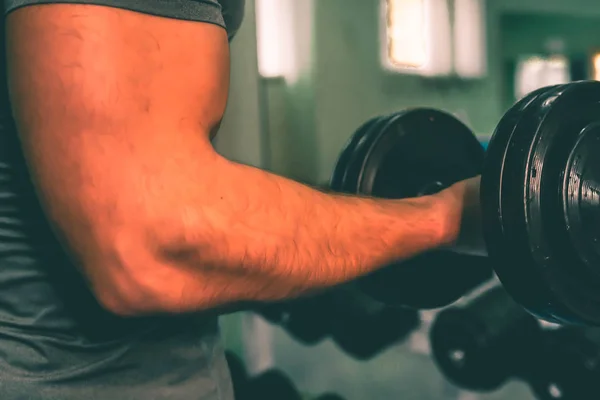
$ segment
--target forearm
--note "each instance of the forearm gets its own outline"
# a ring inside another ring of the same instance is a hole
[[[405,200],[384,200],[327,194],[276,175],[219,158],[211,169],[219,174],[207,174],[199,180],[203,185],[197,189],[205,195],[201,204],[189,204],[184,207],[196,207],[194,223],[172,220],[159,225],[160,247],[155,253],[161,255],[161,263],[178,266],[203,283],[203,293],[189,293],[197,289],[192,283],[184,297],[189,299],[199,295],[211,297],[211,305],[231,301],[275,300],[348,281],[392,262],[441,245],[444,239],[444,216],[433,197]]]

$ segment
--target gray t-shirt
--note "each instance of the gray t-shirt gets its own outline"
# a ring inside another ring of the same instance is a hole
[[[215,316],[204,315],[135,319],[120,318],[107,312],[98,305],[53,234],[39,204],[26,168],[10,112],[5,80],[0,81],[0,400],[233,400],[233,393]],[[5,0],[4,5],[7,13],[19,7],[44,3],[80,3],[112,6],[167,17],[212,23],[226,27],[231,38],[242,21],[244,0],[91,0],[87,1]],[[0,64],[4,75],[6,65],[3,60]]]

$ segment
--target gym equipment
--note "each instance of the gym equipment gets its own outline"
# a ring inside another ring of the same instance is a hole
[[[595,81],[583,81],[544,88],[532,93],[512,107],[501,120],[490,142],[482,176],[481,191],[485,239],[498,276],[513,298],[533,314],[548,321],[566,324],[600,325],[600,268],[599,215],[600,163],[594,165],[594,157],[600,149],[600,127],[598,117],[600,109],[600,83]]]
[[[538,353],[531,354],[541,336],[541,328],[537,320],[512,300],[508,294],[499,286],[485,292],[464,305],[448,308],[438,313],[430,332],[430,338],[433,357],[442,373],[451,381],[462,388],[477,391],[491,391],[501,387],[510,377],[523,377],[531,368],[531,359]]]
[[[332,293],[331,328],[331,336],[334,342],[347,354],[358,360],[369,360],[394,344],[403,340],[420,325],[420,317],[418,312],[412,309],[394,308],[386,306],[381,303],[374,301],[358,291],[340,289]]]
[[[484,150],[470,130],[450,114],[431,109],[414,109],[370,120],[353,135],[341,153],[331,179],[331,189],[338,192],[368,195],[385,198],[407,198],[434,193],[456,182],[480,174],[484,157]],[[492,277],[492,269],[487,258],[454,253],[449,251],[433,251],[403,262],[380,270],[358,281],[358,287],[373,298],[389,305],[407,306],[419,309],[438,308],[449,304]]]
[[[404,308],[392,308],[374,300],[357,290],[352,286],[341,286],[312,297],[303,298],[287,302],[268,304],[257,308],[256,311],[267,320],[284,328],[291,337],[304,344],[313,345],[330,336],[344,352],[359,360],[368,360],[390,346],[402,340],[420,325],[420,318],[417,310]]]
[[[447,305],[486,280],[492,266],[510,296],[539,319],[561,324],[600,326],[600,211],[600,167],[600,161],[594,165],[594,155],[600,153],[600,81],[581,81],[542,88],[526,96],[507,111],[495,129],[484,160],[482,148],[467,127],[449,114],[430,109],[415,109],[373,119],[363,126],[347,144],[335,168],[331,181],[333,190],[386,198],[406,198],[436,192],[460,180],[481,174],[481,201],[484,235],[489,257],[478,261],[467,255],[452,255],[444,251],[432,252],[381,270],[358,281],[357,285],[369,295],[387,304],[429,308]]]
[[[344,192],[352,194],[352,191],[345,188],[346,174],[348,165],[353,156],[354,149],[362,146],[363,142],[366,140],[365,135],[376,122],[377,118],[369,120],[359,128],[344,147],[337,161],[335,171],[330,181],[329,188],[338,192]]]
[[[225,354],[231,376],[234,393],[237,397],[242,390],[248,379],[248,377],[245,366],[242,360],[234,353],[230,351],[226,351]]]
[[[259,399],[264,400],[302,400],[302,397],[289,377],[279,370],[269,370],[254,378],[251,378],[241,390],[238,396],[238,400],[255,400]]]
[[[541,400],[575,400],[600,398],[600,385],[598,379],[600,375],[600,329],[594,328],[569,327],[545,332],[542,339],[542,348],[535,371],[528,381],[537,398]]]
[[[271,400],[302,400],[302,396],[297,390],[291,379],[281,371],[273,369],[265,372],[255,377],[249,377],[243,362],[237,355],[230,351],[226,351],[225,355],[229,368],[233,384],[234,392],[237,400],[254,400],[258,399]]]
[[[358,287],[372,298],[388,305],[409,307],[416,309],[434,309],[443,307],[452,303],[464,295],[492,278],[493,274],[489,260],[485,257],[459,254],[448,251],[433,251],[416,256],[409,260],[376,271],[357,282]]]
[[[256,311],[268,321],[274,324],[281,326],[292,338],[301,343],[308,345],[315,345],[330,335],[330,324],[331,316],[326,305],[328,301],[326,295],[318,295],[313,297],[308,297],[287,302],[268,304],[257,308]]]

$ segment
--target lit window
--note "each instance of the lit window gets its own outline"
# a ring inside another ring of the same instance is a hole
[[[256,0],[255,5],[257,33],[258,67],[260,75],[265,78],[272,78],[283,77],[287,75],[293,67],[294,62],[293,45],[293,0]]]
[[[445,75],[450,73],[452,68],[452,51],[450,17],[448,2],[444,0],[382,0],[382,13],[383,29],[382,48],[383,62],[385,67],[392,70],[409,71],[424,75]]]
[[[387,24],[388,54],[392,64],[402,67],[411,67],[416,68],[423,67],[427,61],[426,40],[425,0],[388,0]]]
[[[600,81],[600,54],[595,54],[593,58],[594,76],[594,80]]]
[[[564,57],[560,56],[556,56],[545,58],[534,56],[522,60],[518,63],[515,80],[515,94],[518,100],[532,91],[545,86],[567,83],[570,81],[570,70],[568,60]]]

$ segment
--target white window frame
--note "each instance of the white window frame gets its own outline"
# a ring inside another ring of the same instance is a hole
[[[452,74],[452,33],[449,14],[449,4],[447,0],[380,0],[380,49],[381,63],[384,69],[391,72],[429,76],[443,76]],[[413,63],[401,64],[394,63],[390,55],[391,35],[389,35],[390,23],[389,19],[388,6],[389,2],[400,2],[403,1],[421,1],[423,8],[423,35],[425,59],[422,64]]]

